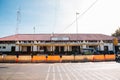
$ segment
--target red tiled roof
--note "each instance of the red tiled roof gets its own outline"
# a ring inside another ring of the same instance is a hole
[[[9,41],[24,40],[51,40],[51,37],[69,37],[70,40],[77,40],[75,39],[82,40],[112,40],[114,37],[102,34],[17,34],[15,35],[8,36],[6,37],[0,38],[0,41]]]

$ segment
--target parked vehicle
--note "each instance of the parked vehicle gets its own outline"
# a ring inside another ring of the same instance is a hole
[[[96,51],[94,48],[83,48],[82,50],[81,48],[81,53],[85,55],[91,55],[97,52]]]
[[[120,62],[120,51],[116,53],[116,59],[114,59],[118,62]]]

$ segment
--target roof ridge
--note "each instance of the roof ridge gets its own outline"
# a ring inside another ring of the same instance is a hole
[[[38,40],[50,40],[51,34],[14,34],[16,35],[12,35],[0,38],[0,40],[17,40],[15,39],[21,40],[35,40],[35,39]],[[110,39],[110,40],[114,37],[112,36],[111,36],[103,34],[90,34],[87,33],[83,34],[78,34],[78,41],[79,40],[106,40]],[[75,34],[59,34],[57,33],[52,35],[60,37],[61,36],[66,36],[70,37],[70,40],[76,40],[76,36],[77,34],[73,33]],[[35,36],[34,39],[33,38],[32,36]]]
[[[46,34],[44,35],[48,34],[46,35],[55,34],[71,34],[75,35],[76,33],[39,33],[34,34],[30,33],[31,34],[28,33],[26,34],[15,34],[18,35],[42,35]],[[105,35],[107,34],[95,33],[77,33],[78,34],[87,34],[89,35],[94,34],[101,35]]]

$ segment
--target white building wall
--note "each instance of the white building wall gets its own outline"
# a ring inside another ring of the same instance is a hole
[[[113,43],[109,44],[109,50],[112,51],[113,51],[113,44],[111,44]]]
[[[81,46],[84,48],[86,48],[86,45]]]
[[[108,46],[108,50],[110,51],[113,50],[113,44],[111,43],[104,43],[104,46]]]
[[[15,47],[15,51],[19,51],[19,45],[16,45]]]
[[[37,45],[34,45],[33,47],[33,51],[37,51]]]
[[[0,51],[11,51],[11,47],[16,45],[14,44],[0,44],[0,48],[1,46]],[[3,47],[4,46],[7,48],[3,49]]]

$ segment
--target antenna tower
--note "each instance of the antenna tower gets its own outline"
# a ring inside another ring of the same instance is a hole
[[[16,34],[20,33],[19,32],[19,28],[21,20],[21,11],[20,7],[17,11],[17,23],[16,30]]]

